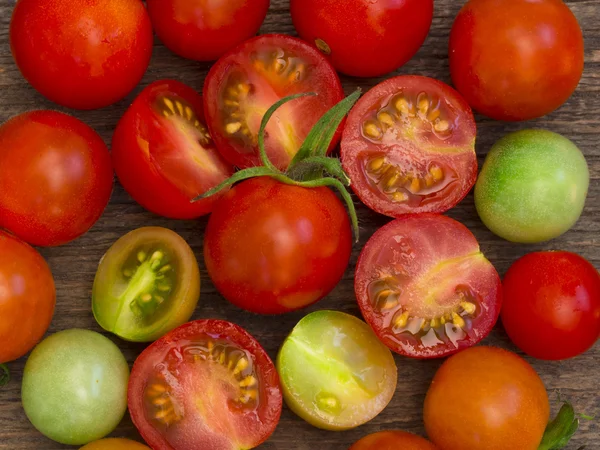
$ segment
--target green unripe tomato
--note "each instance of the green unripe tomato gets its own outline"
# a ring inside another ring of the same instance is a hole
[[[509,134],[501,139],[493,146],[486,159],[475,187],[475,203],[480,218],[489,229],[499,236],[510,241],[521,243],[535,243],[549,240],[557,237],[569,230],[577,221],[583,210],[589,184],[589,170],[583,154],[570,140],[558,134],[543,130],[523,130]]]
[[[112,432],[123,418],[127,405],[127,387],[129,375],[129,368],[123,355],[115,344],[101,334],[88,330],[72,329],[57,333],[47,338],[36,347],[28,358],[24,371],[22,387],[22,403],[28,418],[39,431],[49,438],[61,443],[71,445],[82,445],[99,439]]]

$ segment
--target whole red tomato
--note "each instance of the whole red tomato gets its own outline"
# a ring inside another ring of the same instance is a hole
[[[163,43],[173,52],[185,58],[201,61],[212,61],[217,59],[232,48],[255,35],[258,31],[266,16],[270,0],[221,0],[217,1],[201,0],[147,0],[148,11],[156,33]]]
[[[31,244],[41,246],[55,246],[71,241],[87,231],[100,217],[110,199],[113,183],[113,172],[108,149],[98,134],[88,126],[74,117],[56,111],[32,111],[12,118],[0,127],[0,227],[4,227]]]
[[[0,363],[14,360],[26,354],[42,337],[50,325],[55,306],[55,289],[53,277],[48,266],[40,254],[27,244],[14,236],[0,229],[0,343]]]
[[[223,196],[210,217],[205,235],[204,248],[205,260],[210,277],[221,294],[231,302],[249,311],[265,314],[277,314],[301,308],[317,301],[329,293],[339,282],[349,262],[352,240],[350,222],[345,207],[329,188],[306,188],[281,183],[269,177],[262,177],[243,181]]]
[[[141,0],[19,0],[15,6],[10,27],[10,38],[12,53],[21,72],[36,90],[54,102],[71,108],[82,109],[94,109],[108,106],[123,98],[139,83],[150,61],[153,43],[153,35],[150,20]]]
[[[498,120],[516,121],[532,119],[546,115],[561,106],[575,90],[582,75],[584,60],[584,47],[581,29],[574,15],[562,0],[470,0],[458,14],[450,35],[450,66],[452,78],[456,87],[474,109],[485,115]]]
[[[505,301],[502,311],[502,321],[511,340],[522,350],[533,357],[549,360],[559,360],[576,356],[588,350],[600,337],[600,276],[593,265],[577,254],[566,252],[535,252],[527,255],[516,261],[507,272],[503,282]]]
[[[433,0],[380,0],[376,1],[354,0],[291,0],[290,5],[294,26],[302,38],[315,45],[324,53],[330,56],[332,63],[337,70],[348,75],[364,77],[380,76],[395,70],[410,60],[423,44],[431,27],[433,12]]]

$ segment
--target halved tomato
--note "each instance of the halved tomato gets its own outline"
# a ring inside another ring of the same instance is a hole
[[[217,320],[197,320],[183,325],[148,347],[138,358],[133,367],[129,383],[128,402],[132,420],[148,444],[155,450],[188,450],[193,449],[234,450],[254,448],[266,440],[275,429],[280,417],[282,406],[282,396],[277,373],[273,363],[259,343],[247,332],[233,323]]]
[[[119,122],[112,140],[112,157],[119,181],[130,195],[145,208],[159,215],[179,219],[190,219],[209,213],[219,197],[214,196],[191,204],[191,200],[228,178],[233,172],[233,168],[225,162],[217,151],[205,125],[202,97],[190,87],[173,80],[162,80],[151,84],[141,92]]]
[[[403,355],[418,358],[443,357],[475,344],[488,335],[499,317],[501,305],[501,282],[497,271],[481,252],[477,240],[465,226],[454,220],[440,215],[424,214],[416,216],[406,216],[391,222],[377,231],[367,243],[358,260],[355,279],[355,292],[364,317],[382,341],[392,350]]]
[[[143,227],[128,233],[115,242],[101,260],[94,282],[92,294],[92,309],[97,322],[106,330],[113,333],[126,340],[138,342],[147,342],[155,340],[189,320],[198,302],[200,294],[200,276],[197,262],[192,250],[183,238],[169,229],[158,227]]]
[[[453,207],[463,199],[474,185],[477,174],[477,161],[474,149],[476,126],[471,109],[458,92],[442,82],[422,76],[399,76],[387,80],[374,87],[361,98],[351,112],[344,130],[341,146],[341,157],[344,168],[351,178],[354,191],[367,206],[379,213],[394,217],[409,213],[443,212]]]
[[[243,168],[259,165],[258,148],[258,131],[265,112],[278,101],[287,96],[299,93],[314,92],[316,96],[300,98],[279,108],[267,126],[265,143],[268,156],[279,169],[286,169],[310,130],[322,115],[343,99],[344,95],[339,77],[329,62],[318,50],[299,39],[284,35],[264,35],[246,41],[221,58],[211,69],[204,84],[205,110],[208,126],[218,149],[231,164]],[[330,150],[338,144],[342,129],[342,125],[330,145]]]

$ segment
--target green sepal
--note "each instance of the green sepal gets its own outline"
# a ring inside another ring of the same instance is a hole
[[[10,380],[10,373],[8,367],[4,364],[0,364],[0,387],[7,385]]]
[[[307,181],[322,178],[324,172],[339,180],[344,186],[350,186],[350,179],[345,173],[339,160],[335,158],[331,158],[322,156],[311,156],[301,161],[291,169],[288,170],[287,175],[294,179],[301,179]]]
[[[556,417],[547,425],[543,438],[538,450],[554,450],[563,449],[569,442],[572,437],[579,428],[580,418],[592,419],[588,416],[576,414],[571,403],[565,402],[562,406]]]

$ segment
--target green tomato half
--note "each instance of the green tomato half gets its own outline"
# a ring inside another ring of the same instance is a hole
[[[354,316],[335,311],[318,311],[308,315],[299,322],[284,342],[277,359],[277,367],[281,380],[285,402],[291,410],[306,421],[319,428],[331,430],[344,430],[359,426],[374,418],[386,407],[394,394],[397,382],[397,370],[394,359],[389,349],[381,343],[368,325]]]
[[[107,338],[93,331],[78,329],[73,329],[59,332],[47,338],[36,347],[28,358],[24,371],[22,386],[22,403],[27,416],[36,429],[52,440],[69,445],[82,445],[101,438],[112,432],[124,416],[127,405],[127,387],[129,375],[128,365],[123,355],[117,346]]]
[[[499,236],[510,241],[521,243],[534,243],[546,241],[557,237],[569,230],[577,221],[583,210],[589,184],[589,173],[586,161],[580,150],[568,139],[558,134],[543,130],[524,130],[509,134],[500,140],[493,146],[486,159],[475,187],[475,203],[480,218],[489,229]]]

